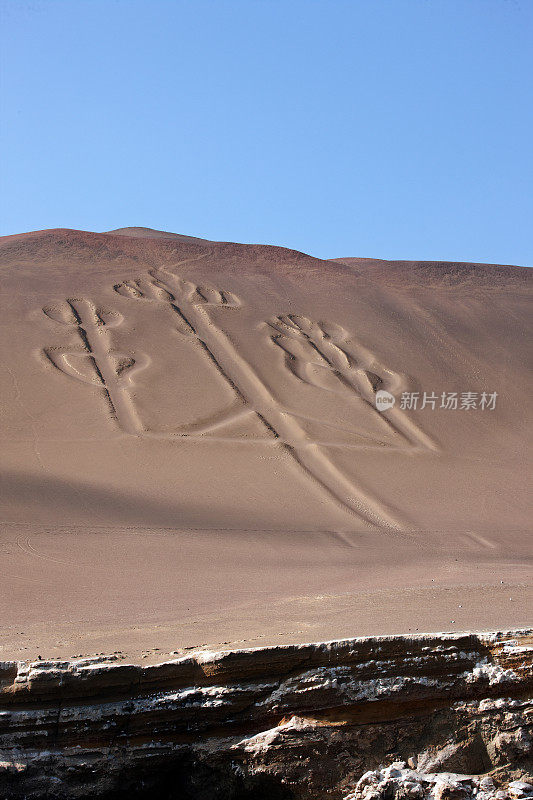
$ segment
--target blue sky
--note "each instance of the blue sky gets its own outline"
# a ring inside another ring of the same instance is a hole
[[[149,0],[0,0],[2,15],[2,169],[0,234],[54,227],[66,227],[100,231],[129,225],[145,226],[214,239],[286,245],[322,257],[349,256],[533,264],[532,132],[533,128],[533,2],[529,0]]]

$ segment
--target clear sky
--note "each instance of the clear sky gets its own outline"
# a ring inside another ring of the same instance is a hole
[[[213,239],[286,245],[322,257],[354,256],[533,264],[533,0],[30,0],[0,0],[2,15],[1,234],[56,227],[101,231],[124,226],[145,226]]]

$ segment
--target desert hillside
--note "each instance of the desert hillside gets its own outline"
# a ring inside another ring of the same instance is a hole
[[[227,647],[311,641],[366,634],[500,628],[529,623],[531,549],[528,485],[532,413],[529,362],[532,272],[522,267],[451,263],[426,263],[347,258],[326,261],[275,246],[220,243],[138,227],[106,233],[50,230],[5,237],[0,242],[2,382],[2,658],[48,657],[121,651],[136,659],[191,646]],[[395,406],[379,411],[374,401],[379,391],[394,395]]]

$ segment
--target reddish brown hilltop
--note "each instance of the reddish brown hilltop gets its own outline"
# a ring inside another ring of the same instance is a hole
[[[340,258],[333,261],[350,266],[361,275],[388,286],[415,284],[439,287],[449,286],[498,287],[512,289],[531,288],[531,272],[528,268],[504,265],[458,262],[427,262],[405,261],[389,261],[364,258]]]

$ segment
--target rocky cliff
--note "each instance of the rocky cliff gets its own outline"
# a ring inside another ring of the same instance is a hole
[[[166,663],[143,667],[101,657],[64,661],[4,662],[0,664],[0,797],[16,798],[160,797],[205,800],[248,798],[289,798],[311,800],[339,798],[514,798],[531,796],[532,740],[533,631],[485,634],[445,634],[364,638],[324,643],[220,652],[199,651]]]

